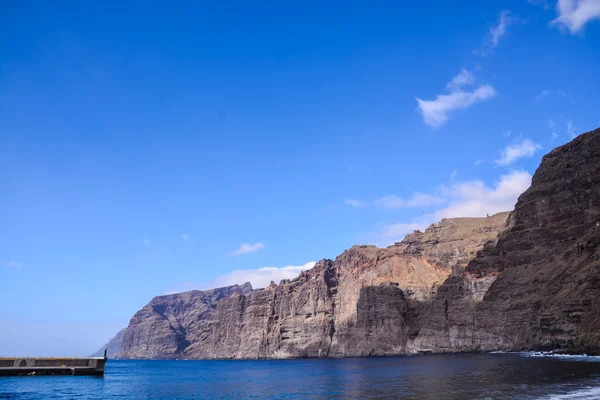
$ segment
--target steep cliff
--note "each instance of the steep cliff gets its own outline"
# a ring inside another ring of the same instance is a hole
[[[423,318],[423,327],[415,341],[409,347],[409,352],[446,352],[491,350],[550,349],[562,348],[597,353],[600,349],[600,250],[600,129],[578,136],[571,142],[555,149],[544,157],[532,180],[532,186],[521,195],[511,216],[509,226],[494,246],[489,246],[470,262],[462,274],[450,277],[439,289]]]
[[[424,232],[417,231],[408,235],[401,241],[394,245],[400,247],[404,255],[418,255],[423,256],[440,268],[448,268],[455,274],[463,272],[469,261],[473,259],[478,251],[482,250],[482,246],[494,243],[499,233],[506,227],[509,212],[502,212],[486,218],[457,218],[445,219],[432,225]]]
[[[104,353],[106,349],[106,354],[108,358],[115,358],[123,349],[122,345],[124,333],[127,328],[123,328],[107,343],[103,346],[97,351],[90,356],[95,357],[100,357],[104,356]]]
[[[294,280],[286,280],[258,291],[242,290],[235,287],[220,289],[221,295],[197,291],[157,297],[135,315],[124,335],[122,358],[267,358],[400,354],[404,352],[407,342],[416,336],[420,328],[419,316],[423,308],[454,269],[462,269],[469,259],[504,228],[508,214],[501,213],[489,218],[468,218],[446,219],[433,225],[424,232],[415,232],[397,245],[382,249],[371,246],[353,246],[334,260],[322,260],[312,269],[302,273]]]
[[[221,300],[235,294],[247,294],[253,290],[249,282],[240,286],[236,285],[204,291],[197,290],[169,295],[157,296],[133,316],[123,335],[122,344],[122,351],[118,354],[118,358],[178,358],[189,345],[192,338],[196,339],[204,336],[207,329],[206,322],[214,311],[216,304]]]
[[[502,213],[486,218],[466,218],[444,219],[422,232],[416,231],[395,245],[382,249],[371,246],[354,246],[333,260],[323,260],[297,278],[254,291],[247,285],[202,292],[196,291],[157,297],[135,315],[124,333],[121,357],[142,358],[264,358],[348,356],[529,349],[565,349],[600,353],[600,129],[580,136],[546,155],[533,178],[531,187],[521,195],[512,214]]]

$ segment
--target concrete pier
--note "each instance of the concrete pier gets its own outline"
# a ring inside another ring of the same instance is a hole
[[[0,358],[0,376],[15,376],[56,375],[104,375],[104,369],[107,358],[103,357],[87,357],[85,358]]]

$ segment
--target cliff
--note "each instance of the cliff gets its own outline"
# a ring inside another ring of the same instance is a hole
[[[294,280],[285,280],[261,290],[253,290],[247,285],[201,292],[197,291],[157,297],[135,315],[123,336],[122,358],[255,358],[330,357],[500,350],[561,349],[599,353],[600,346],[600,129],[582,135],[544,156],[528,190],[521,195],[512,213],[502,213],[486,218],[465,218],[445,219],[420,232],[407,235],[403,241],[384,249],[368,246],[354,246],[333,260],[323,260]]]
[[[436,298],[432,300],[418,338],[411,345],[410,352],[434,351],[439,352],[540,349],[567,349],[597,353],[600,349],[600,254],[598,248],[600,241],[600,129],[582,135],[544,156],[540,166],[533,177],[531,187],[521,195],[511,216],[509,227],[500,237],[495,245],[487,248],[470,261],[462,275],[450,277],[439,289]]]
[[[123,349],[122,345],[124,333],[127,328],[123,328],[111,339],[97,351],[90,356],[95,357],[100,357],[104,356],[104,352],[106,349],[108,358],[115,358]]]
[[[372,246],[354,246],[333,260],[323,260],[294,280],[286,280],[258,291],[242,290],[236,287],[217,289],[222,294],[196,291],[157,297],[134,316],[124,335],[121,358],[271,358],[398,354],[404,353],[407,342],[418,334],[420,327],[419,316],[425,304],[432,299],[437,289],[454,270],[463,269],[469,259],[504,228],[508,213],[501,213],[489,218],[468,218],[446,219],[433,225],[424,232],[415,232],[396,245],[383,249]]]
[[[240,286],[236,285],[204,291],[197,290],[169,295],[157,296],[133,316],[128,327],[123,334],[122,345],[122,351],[118,354],[117,358],[178,358],[189,345],[192,338],[202,339],[210,328],[207,324],[218,302],[234,294],[242,295],[250,293],[253,289],[249,282]]]

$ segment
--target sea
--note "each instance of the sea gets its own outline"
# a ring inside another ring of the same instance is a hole
[[[493,353],[487,354],[429,355],[398,357],[323,359],[208,361],[188,360],[144,361],[108,360],[104,377],[68,376],[46,376],[0,377],[0,399],[600,399],[600,357],[572,356],[555,356],[538,353]]]

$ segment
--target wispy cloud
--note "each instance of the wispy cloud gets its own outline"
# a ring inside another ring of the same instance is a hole
[[[239,248],[229,253],[229,255],[236,256],[255,252],[265,248],[265,246],[262,242],[258,242],[252,245],[245,242],[241,244]]]
[[[575,101],[573,97],[569,93],[559,89],[558,90],[554,90],[544,89],[536,96],[536,101],[540,102],[550,95],[554,96],[559,95],[567,100],[572,104],[575,104]]]
[[[504,211],[509,211],[513,209],[519,195],[525,191],[531,184],[531,175],[525,171],[514,171],[501,176],[498,182],[490,187],[480,180],[456,182],[449,186],[441,185],[438,191],[444,198],[447,205],[429,214],[421,216],[409,222],[402,222],[386,225],[376,234],[372,243],[379,246],[387,246],[403,239],[406,234],[416,230],[423,230],[431,224],[444,218],[465,217],[482,217]]]
[[[424,207],[434,205],[438,205],[444,202],[444,199],[438,196],[418,192],[414,192],[412,197],[406,200],[396,196],[392,195],[384,196],[374,201],[375,205],[385,208],[399,208],[406,207],[410,208],[417,207]]]
[[[547,90],[542,90],[542,92],[536,96],[536,99],[539,101],[543,100],[550,92],[550,91],[546,89]]]
[[[345,199],[345,204],[354,207],[359,208],[366,207],[367,203],[365,201],[357,199],[347,199],[346,201]]]
[[[149,257],[145,255],[141,256],[136,257],[136,261],[140,262],[141,261],[148,259]]]
[[[558,17],[551,22],[551,25],[557,26],[562,29],[566,28],[573,34],[583,30],[584,26],[589,22],[596,19],[600,19],[600,1],[596,0],[559,0],[557,4],[557,8]]]
[[[575,138],[577,136],[576,129],[578,128],[576,128],[571,120],[567,121],[567,132],[571,138]]]
[[[267,267],[255,269],[249,269],[235,270],[217,277],[211,282],[207,284],[188,281],[176,283],[172,288],[163,294],[171,294],[194,290],[204,290],[235,285],[241,285],[247,282],[251,282],[253,289],[265,288],[273,281],[278,284],[284,279],[294,279],[303,271],[313,268],[316,262],[312,261],[302,265],[296,266],[292,265],[281,267]]]
[[[263,288],[268,286],[271,281],[278,283],[283,279],[294,279],[303,271],[313,268],[316,262],[309,262],[303,265],[297,266],[292,265],[281,267],[266,267],[257,269],[237,270],[231,272],[220,276],[215,279],[213,285],[217,287],[227,286],[235,284],[242,284],[246,282],[250,282],[254,288]]]
[[[187,241],[191,239],[190,235],[189,235],[185,233],[184,233],[182,234],[181,234],[180,238],[185,241]]]
[[[404,200],[394,195],[388,195],[380,198],[374,201],[375,205],[385,208],[399,208],[403,207],[405,203]]]
[[[381,232],[381,236],[388,239],[393,238],[393,241],[388,243],[391,244],[397,241],[402,240],[406,234],[411,233],[416,230],[424,231],[428,227],[429,223],[423,223],[413,222],[411,223],[397,223],[384,226]]]
[[[152,244],[152,241],[150,239],[146,238],[145,237],[142,241],[142,242],[144,245],[148,245]]]
[[[495,89],[489,85],[483,85],[472,91],[465,91],[461,89],[462,86],[457,87],[454,85],[450,86],[451,82],[448,87],[454,88],[452,92],[448,94],[438,94],[434,100],[424,100],[416,98],[419,110],[423,117],[426,124],[434,128],[438,128],[446,122],[454,111],[461,109],[466,109],[477,103],[490,99],[496,95]],[[453,81],[457,78],[456,76]]]
[[[450,204],[446,207],[436,211],[434,220],[438,220],[442,218],[459,217],[481,217],[487,214],[492,214],[503,211],[508,211],[513,209],[519,195],[525,191],[531,184],[531,175],[526,171],[514,171],[501,177],[494,187],[490,187],[480,180],[464,182],[458,183],[444,190],[448,196]]]
[[[465,69],[461,69],[460,73],[453,78],[452,81],[447,84],[447,88],[453,90],[459,89],[464,86],[471,85],[475,83],[475,78],[473,74],[469,71]]]
[[[6,263],[9,267],[18,268],[22,267],[22,263],[21,263],[14,261],[10,261]]]
[[[552,139],[553,141],[557,139],[558,138],[558,134],[557,136],[556,132],[552,132]]]
[[[536,151],[542,148],[539,144],[535,143],[529,139],[525,138],[519,142],[507,145],[501,152],[500,158],[495,161],[496,164],[502,166],[506,166],[511,164],[521,158],[528,157],[532,157]]]
[[[489,31],[484,38],[482,46],[480,51],[474,52],[484,57],[488,55],[493,54],[494,49],[498,46],[501,38],[506,34],[508,26],[513,23],[515,19],[511,17],[510,11],[504,10],[498,14],[498,20],[497,24],[492,27]]]
[[[559,94],[563,97],[567,99],[571,104],[575,104],[575,100],[574,99],[570,94],[570,93],[560,90],[559,89]]]
[[[549,9],[550,7],[548,0],[527,0],[528,2],[529,3],[536,6],[541,6],[545,9]]]

